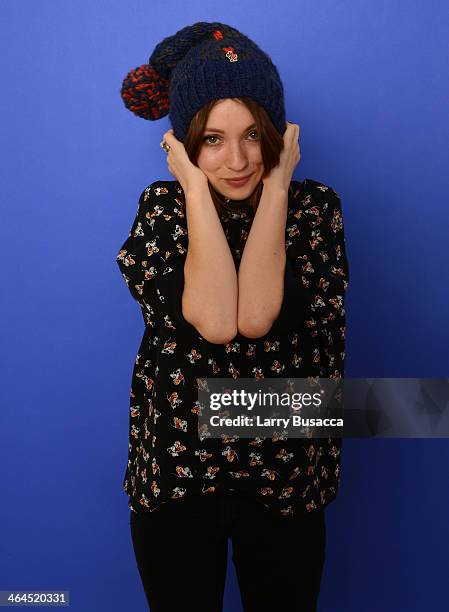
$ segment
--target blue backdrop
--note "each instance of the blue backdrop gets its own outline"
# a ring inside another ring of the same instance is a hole
[[[171,179],[159,141],[169,126],[167,118],[152,124],[126,111],[118,91],[126,72],[147,61],[156,43],[186,25],[202,20],[227,22],[254,39],[273,59],[284,81],[288,119],[300,125],[301,160],[293,178],[312,178],[330,185],[341,195],[351,276],[347,299],[347,377],[448,377],[448,169],[449,165],[448,74],[449,5],[442,0],[279,1],[263,0],[212,2],[85,0],[2,0],[1,73],[3,252],[1,503],[0,508],[1,546],[0,589],[70,590],[73,611],[145,611],[146,605],[132,551],[128,510],[122,484],[127,455],[129,387],[133,363],[143,331],[142,315],[120,276],[115,257],[131,226],[142,189],[156,179]],[[338,499],[328,509],[328,549],[319,612],[389,612],[440,609],[449,596],[447,572],[449,480],[448,476],[449,442],[443,440],[348,440],[344,443],[341,487]],[[224,611],[242,610],[234,570],[230,560]]]

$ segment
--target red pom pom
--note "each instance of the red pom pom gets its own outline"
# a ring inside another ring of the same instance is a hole
[[[151,64],[143,64],[134,70],[130,71],[123,81],[122,87],[120,93],[126,107],[135,114],[140,117],[149,120],[156,120],[168,114],[169,110],[169,98],[168,94],[169,84],[169,80],[163,78],[159,75]]]

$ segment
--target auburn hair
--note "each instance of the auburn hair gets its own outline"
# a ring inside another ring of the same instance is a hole
[[[263,178],[267,176],[273,168],[279,164],[280,155],[284,145],[283,138],[275,127],[265,109],[251,98],[243,97],[234,99],[239,100],[248,108],[252,115],[258,132],[264,169]],[[191,120],[183,145],[191,162],[198,167],[197,162],[203,142],[203,136],[210,112],[219,100],[214,99],[204,105]],[[218,193],[208,180],[209,191],[216,209],[219,214],[227,210],[236,210],[235,206],[228,204],[222,194]],[[261,180],[247,201],[255,215],[261,196],[263,185]],[[185,197],[183,193],[182,201],[185,207]]]

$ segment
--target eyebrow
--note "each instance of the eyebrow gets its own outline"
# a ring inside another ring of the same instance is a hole
[[[207,127],[206,126],[205,131],[210,131],[220,133],[222,133],[223,135],[224,131],[223,130]],[[244,133],[252,128],[257,127],[256,124],[257,123],[254,123],[252,124],[243,130]]]

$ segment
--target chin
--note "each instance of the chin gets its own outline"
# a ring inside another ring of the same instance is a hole
[[[245,188],[237,189],[229,189],[223,193],[224,197],[234,201],[244,200],[248,199],[254,191],[254,187],[247,188],[245,185]]]

